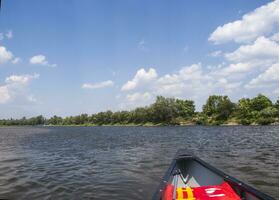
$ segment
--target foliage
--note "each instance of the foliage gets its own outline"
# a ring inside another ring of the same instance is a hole
[[[119,111],[113,112],[109,110],[90,115],[86,114],[81,114],[76,116],[60,117],[55,115],[48,119],[45,119],[42,115],[30,118],[24,117],[20,119],[4,119],[0,120],[0,126],[31,125],[114,125],[184,125],[190,124],[205,125],[219,125],[233,122],[245,125],[254,124],[267,125],[278,121],[279,115],[279,99],[272,105],[272,101],[262,94],[260,94],[251,99],[247,98],[240,99],[237,103],[233,103],[228,96],[215,95],[209,96],[203,108],[202,112],[195,112],[195,106],[194,101],[171,98],[167,98],[162,96],[158,96],[155,102],[149,106],[136,108],[130,111]]]
[[[276,119],[272,118],[268,117],[268,118],[261,117],[256,120],[257,124],[262,125],[268,125],[276,121],[274,120]]]
[[[260,111],[268,107],[271,107],[272,105],[272,101],[265,96],[261,94],[260,94],[255,97],[256,98],[251,99],[250,104],[250,106],[251,110],[258,111]]]
[[[234,110],[235,108],[235,104],[231,102],[228,96],[222,96],[212,95],[207,99],[206,103],[203,107],[203,113],[209,117],[210,117],[215,120],[219,121],[223,121],[227,120]]]

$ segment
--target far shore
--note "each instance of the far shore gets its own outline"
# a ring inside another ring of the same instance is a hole
[[[132,124],[134,123],[126,124],[105,124],[101,125],[95,124],[84,124],[74,125],[76,124],[68,125],[62,125],[64,124],[58,125],[54,125],[50,124],[46,125],[1,125],[0,128],[15,127],[175,127],[180,126],[178,127],[197,126],[209,126],[207,127],[214,126],[279,126],[279,123],[277,122],[267,125],[255,124],[244,125],[236,123],[232,123],[218,124],[212,125],[214,124],[202,125],[193,123],[189,123],[185,124],[186,123],[178,124],[161,124],[163,123],[157,124],[150,123],[140,124]]]

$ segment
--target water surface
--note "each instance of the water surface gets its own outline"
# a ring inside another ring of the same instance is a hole
[[[279,151],[279,127],[273,126],[252,126],[214,127],[190,126],[188,127],[40,127],[22,127],[0,128],[0,198],[17,199],[132,199],[150,199],[161,178],[178,148],[188,148],[206,161],[226,172],[279,199],[279,163],[278,159]]]

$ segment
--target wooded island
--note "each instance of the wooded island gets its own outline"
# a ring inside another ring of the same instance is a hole
[[[114,112],[110,111],[100,112],[92,115],[84,114],[66,117],[63,118],[56,115],[48,119],[44,118],[42,115],[30,118],[12,119],[4,119],[0,120],[0,126],[45,125],[82,125],[86,126],[103,125],[143,125],[147,126],[158,125],[226,125],[224,124],[233,125],[241,124],[244,125],[258,125],[279,124],[279,99],[274,103],[267,97],[261,94],[260,94],[253,98],[242,98],[235,103],[230,100],[228,96],[213,95],[208,98],[201,112],[196,112],[194,101],[171,98],[167,98],[160,96],[158,96],[153,104],[145,107],[140,107],[130,111],[120,111]]]

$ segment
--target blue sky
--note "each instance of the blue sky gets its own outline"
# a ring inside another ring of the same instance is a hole
[[[121,0],[117,1],[101,0],[79,0],[39,1],[35,0],[21,1],[12,1],[4,0],[0,17],[0,118],[30,116],[42,114],[48,117],[55,114],[61,116],[74,115],[82,113],[93,113],[105,110],[122,110],[150,104],[157,95],[195,100],[198,110],[210,94],[220,94],[229,95],[233,101],[242,97],[251,97],[261,92],[274,100],[279,96],[279,1],[238,0],[230,1],[191,1],[181,0],[169,1]]]

